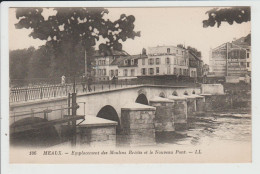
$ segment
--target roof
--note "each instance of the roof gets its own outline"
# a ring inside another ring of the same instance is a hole
[[[111,63],[111,65],[116,65],[123,66],[124,64],[124,60],[139,59],[144,58],[148,58],[148,56],[147,55],[143,55],[139,54],[140,55],[130,55],[122,57],[116,58]]]
[[[126,51],[122,50],[121,51],[117,50],[112,50],[110,51],[108,50],[104,52],[100,52],[99,50],[95,50],[94,54],[92,55],[95,57],[111,56],[127,56],[129,55]]]
[[[195,55],[195,54],[190,51],[189,52],[189,59],[195,59],[199,61],[203,61]]]
[[[249,48],[247,47],[251,46],[251,34],[246,35],[248,36],[242,37],[234,41],[231,42],[234,44],[240,46],[244,48]]]

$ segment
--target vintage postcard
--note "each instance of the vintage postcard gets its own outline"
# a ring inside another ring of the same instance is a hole
[[[8,127],[8,155],[10,164],[74,164],[149,163],[252,163],[252,158],[252,69],[253,50],[258,48],[252,45],[252,40],[256,39],[251,36],[252,27],[252,7],[250,3],[223,5],[192,5],[134,6],[85,5],[45,6],[40,5],[26,6],[8,6],[8,46],[8,99]]]

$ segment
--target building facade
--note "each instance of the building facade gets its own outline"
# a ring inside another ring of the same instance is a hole
[[[97,50],[93,56],[94,57],[94,61],[92,65],[93,68],[92,73],[96,80],[99,81],[111,80],[114,76],[117,77],[119,76],[119,72],[118,63],[122,60],[128,57],[129,55],[127,52],[123,51],[116,51],[112,50],[111,52],[101,53],[98,51]]]
[[[216,48],[212,49],[211,48],[210,57],[210,72],[212,72],[213,73],[215,77],[225,77],[227,82],[238,82],[242,80],[243,81],[245,80],[246,76],[251,75],[251,48],[250,43],[246,42],[246,37],[242,37],[242,38],[235,40],[231,42],[225,43]]]
[[[143,76],[174,75],[178,75],[189,76],[189,62],[188,51],[182,48],[177,47],[173,46],[158,46],[156,47],[149,47],[148,50],[148,55],[147,57],[143,57],[138,59],[138,76]]]

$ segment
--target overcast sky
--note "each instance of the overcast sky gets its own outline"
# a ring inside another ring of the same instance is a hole
[[[142,48],[145,48],[160,45],[171,45],[184,44],[187,46],[191,46],[196,48],[202,52],[202,57],[205,63],[209,63],[209,53],[210,49],[218,46],[223,43],[231,41],[235,38],[239,38],[245,36],[251,32],[251,22],[229,25],[223,22],[219,28],[213,27],[203,28],[202,23],[203,20],[207,19],[206,11],[214,7],[176,7],[174,8],[109,8],[109,13],[107,17],[112,20],[118,19],[122,13],[129,15],[134,15],[136,19],[135,24],[135,31],[141,31],[141,38],[130,39],[123,43],[123,49],[130,54],[137,54],[141,53]],[[9,18],[9,46],[11,50],[18,49],[27,48],[31,46],[37,47],[44,44],[45,42],[38,39],[34,39],[29,37],[31,30],[23,29],[15,29],[14,24],[18,22],[15,16],[15,9],[10,9]],[[44,10],[44,15],[54,13],[50,10]]]

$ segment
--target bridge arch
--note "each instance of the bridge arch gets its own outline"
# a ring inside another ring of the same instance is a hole
[[[138,103],[146,105],[150,104],[149,103],[147,98],[146,95],[141,93],[142,94],[139,94],[135,102]]]
[[[10,128],[13,132],[10,136],[10,144],[16,146],[16,145],[21,146],[31,146],[46,147],[50,146],[55,145],[60,142],[60,137],[55,127],[54,126],[42,127],[41,127],[34,129],[23,131],[21,131],[17,130],[19,126],[21,128],[22,126],[31,125],[37,123],[44,123],[49,121],[46,119],[41,118],[37,117],[28,117],[19,120],[11,124]]]
[[[175,91],[173,91],[172,95],[174,96],[178,96],[178,93]]]
[[[115,109],[115,108],[110,105],[105,105],[107,106],[102,107],[97,114],[97,117],[113,121],[116,121],[118,124],[116,128],[116,132],[119,133],[120,129],[120,122],[119,117]]]
[[[166,96],[164,92],[161,92],[159,95],[159,97],[165,98]]]

